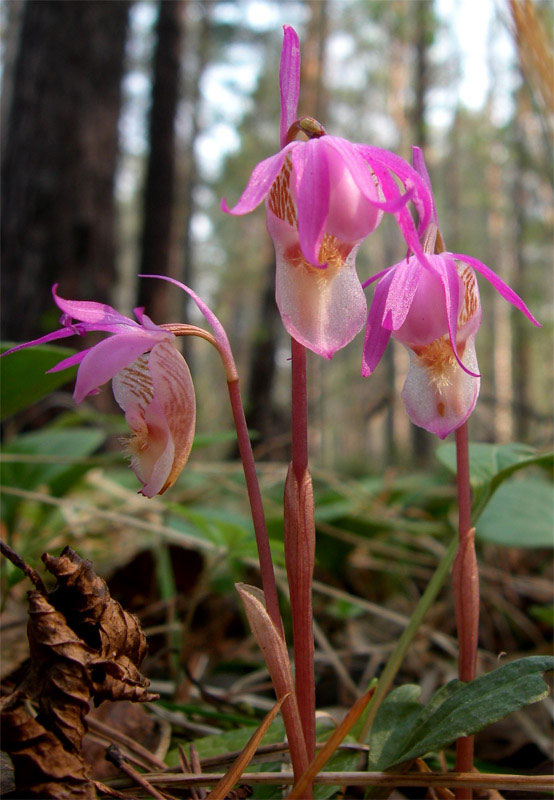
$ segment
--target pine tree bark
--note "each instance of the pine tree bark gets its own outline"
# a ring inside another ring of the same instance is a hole
[[[170,275],[172,271],[170,261],[176,166],[175,149],[175,120],[179,96],[182,25],[184,17],[184,4],[179,0],[166,1],[159,0],[156,30],[157,39],[154,60],[154,72],[149,129],[150,149],[144,195],[142,239],[140,273]],[[139,285],[138,305],[147,306],[148,314],[157,322],[168,321],[168,303],[169,285],[161,281],[141,281]]]
[[[22,12],[19,46],[13,69],[13,84],[2,163],[2,218],[1,253],[4,276],[2,298],[2,336],[12,340],[30,339],[44,332],[42,315],[53,308],[49,288],[59,280],[61,295],[107,301],[114,276],[114,177],[117,155],[120,90],[129,2],[122,0],[81,2],[77,0],[27,0]]]

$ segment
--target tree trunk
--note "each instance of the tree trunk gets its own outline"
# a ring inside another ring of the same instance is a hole
[[[195,210],[194,191],[198,181],[198,171],[194,147],[200,130],[200,114],[202,99],[200,88],[203,74],[209,61],[211,49],[211,17],[213,4],[205,0],[200,5],[200,19],[195,18],[199,10],[194,10],[186,24],[186,76],[183,95],[189,125],[183,147],[183,153],[178,159],[178,183],[177,190],[178,228],[181,233],[177,248],[180,278],[184,283],[192,288],[195,283],[195,275],[194,244],[192,234],[192,220]],[[189,322],[189,309],[195,306],[188,294],[182,293],[179,299],[177,319]],[[183,337],[182,352],[193,370],[194,347],[191,338]],[[193,8],[187,3],[187,12]]]
[[[42,314],[53,311],[49,287],[58,280],[62,296],[108,300],[114,274],[114,205],[113,190],[118,138],[118,120],[125,37],[129,3],[125,1],[27,0],[22,15],[18,53],[13,68],[13,85],[2,165],[2,219],[1,251],[4,274],[2,301],[2,331],[5,338],[16,340],[33,338],[52,326],[51,318],[43,327]]]
[[[157,39],[154,60],[154,69],[149,127],[149,137],[150,149],[144,195],[142,239],[140,273],[166,275],[171,274],[170,261],[175,174],[175,120],[179,95],[182,22],[184,11],[182,0],[160,1],[156,31]],[[158,323],[169,321],[168,306],[169,284],[162,281],[141,281],[139,285],[138,304],[147,307],[148,314]]]

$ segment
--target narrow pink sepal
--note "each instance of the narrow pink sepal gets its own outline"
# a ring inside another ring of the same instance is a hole
[[[233,206],[230,210],[224,197],[221,202],[221,209],[226,213],[233,215],[242,215],[248,213],[258,206],[264,199],[280,171],[287,154],[304,143],[295,141],[291,143],[277,153],[258,163],[252,173],[245,189],[235,206]]]
[[[403,324],[409,311],[419,283],[422,268],[414,257],[399,263],[393,269],[392,277],[384,308],[382,322],[383,326],[392,331],[398,330]]]
[[[62,298],[56,293],[58,284],[55,284],[52,288],[53,297],[55,302],[61,310],[72,318],[90,324],[94,324],[94,330],[109,330],[118,331],[119,327],[114,328],[106,327],[99,328],[98,324],[105,326],[119,326],[123,325],[138,328],[138,323],[123,315],[109,305],[92,301],[73,301]]]
[[[386,275],[389,271],[393,269],[393,266],[390,266],[379,272],[375,274],[362,283],[362,288],[365,289],[374,282],[379,280]]]
[[[63,328],[45,335],[34,340],[16,345],[3,353],[2,353],[0,357],[10,354],[25,348],[48,343],[58,339],[76,335],[76,331],[70,327]]]
[[[394,213],[407,204],[413,197],[415,190],[411,188],[403,194],[398,193],[397,197],[383,201],[379,200],[372,174],[366,161],[358,150],[358,145],[354,144],[343,138],[327,135],[320,140],[323,145],[337,153],[340,157],[345,167],[351,175],[362,195],[375,207],[388,213]]]
[[[281,148],[285,146],[287,133],[292,123],[296,120],[300,83],[300,51],[299,40],[295,30],[290,25],[283,25],[284,36],[281,53],[279,80],[281,104],[280,125],[280,144]]]
[[[178,280],[168,276],[141,274],[137,277],[146,278],[151,278],[163,280],[173,284],[187,293],[193,300],[204,317],[212,328],[226,366],[229,378],[231,371],[236,373],[236,369],[229,340],[223,326],[215,314],[201,298],[190,288]]]
[[[423,179],[428,187],[431,209],[430,222],[432,222],[439,228],[438,218],[434,201],[431,182],[424,158],[422,149],[417,146],[412,146],[412,159],[413,167]]]
[[[473,372],[465,365],[459,355],[457,347],[457,328],[458,312],[460,300],[460,287],[458,273],[455,263],[449,254],[442,254],[433,256],[431,262],[436,274],[440,277],[444,293],[449,336],[455,358],[462,370],[472,377],[476,378],[480,377],[479,373]]]
[[[48,373],[52,373],[61,371],[80,364],[92,348],[92,346],[83,350],[73,354],[57,363],[55,366],[46,371]]]
[[[358,150],[374,171],[387,201],[401,196],[397,184],[386,168],[383,167],[384,155],[379,158],[375,157],[375,151],[391,157],[390,161],[396,166],[398,162],[402,162],[403,166],[409,169],[416,177],[416,181],[421,188],[421,196],[426,197],[428,194],[428,190],[419,175],[401,159],[394,157],[386,151],[365,145],[358,145]],[[404,204],[394,215],[401,231],[408,246],[414,253],[425,267],[433,271],[426,255],[422,249],[418,232],[409,211]],[[420,227],[424,221],[429,219],[429,201],[428,198],[423,210],[424,214],[422,218],[420,210]],[[418,189],[413,199],[421,198]],[[406,173],[406,169],[402,169],[402,173]],[[400,172],[400,166],[395,171]]]
[[[165,330],[154,323],[150,317],[145,313],[145,307],[137,307],[132,310],[142,327],[143,327],[147,330],[156,331]]]
[[[82,362],[77,376],[74,393],[75,402],[80,403],[83,399],[109,380],[119,371],[130,364],[141,355],[150,349],[161,340],[159,333],[149,333],[139,329],[131,332],[118,334],[100,342],[89,350]],[[162,338],[169,340],[173,338],[173,334],[162,330]]]
[[[319,260],[319,253],[325,231],[329,210],[330,192],[329,169],[326,152],[318,139],[306,142],[302,148],[298,148],[293,152],[292,157],[296,186],[299,240],[302,252],[307,260],[315,267],[326,267]]]
[[[499,294],[525,315],[532,323],[538,327],[542,327],[541,323],[536,320],[523,300],[492,270],[479,260],[462,254],[453,254],[448,254],[453,258],[462,261],[472,267],[490,282]]]
[[[365,377],[371,375],[380,361],[391,335],[391,330],[383,327],[382,320],[394,272],[390,270],[377,285],[368,315],[363,347],[361,373]]]
[[[368,168],[366,161],[358,150],[358,146],[341,137],[327,136],[321,140],[324,145],[338,153],[344,165],[351,175],[363,196],[372,204],[377,205],[379,201],[375,184],[371,172]]]
[[[430,191],[425,181],[413,167],[402,158],[391,152],[379,147],[368,145],[358,145],[359,150],[363,152],[364,157],[374,170],[377,162],[398,176],[406,188],[413,186],[415,190],[413,197],[413,202],[419,215],[418,232],[422,233],[426,228],[430,220],[432,211],[432,200]]]

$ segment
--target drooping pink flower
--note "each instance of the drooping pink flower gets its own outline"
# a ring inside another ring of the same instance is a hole
[[[250,212],[266,198],[267,226],[276,251],[276,299],[286,330],[298,341],[315,352],[329,359],[361,330],[367,313],[366,301],[355,267],[355,258],[362,240],[379,225],[384,211],[394,213],[410,248],[423,256],[418,234],[406,205],[411,199],[419,213],[421,229],[427,225],[431,210],[428,187],[416,171],[402,159],[383,149],[349,142],[343,138],[327,135],[321,124],[309,117],[297,118],[300,66],[298,34],[289,26],[285,26],[279,77],[281,94],[280,151],[255,166],[246,188],[236,205],[230,209],[222,200],[222,210],[238,216]],[[292,141],[300,131],[308,137],[308,141]],[[400,193],[395,176],[404,185],[405,193]]]
[[[481,273],[501,295],[529,318],[535,325],[539,324],[520,297],[488,267],[476,259],[465,255],[446,252],[434,254],[435,242],[440,232],[433,202],[429,225],[423,236],[426,252],[425,261],[415,254],[376,275],[364,284],[377,283],[367,322],[362,361],[362,375],[368,376],[374,371],[391,336],[406,346],[410,355],[410,366],[402,392],[405,408],[413,423],[443,438],[464,423],[473,410],[479,393],[480,379],[475,348],[475,337],[481,322],[481,306],[475,271]],[[421,149],[414,147],[414,165],[431,188]]]
[[[93,346],[64,359],[49,371],[54,372],[79,364],[73,398],[78,404],[86,397],[96,393],[101,385],[111,380],[115,398],[122,409],[132,434],[126,443],[133,469],[142,484],[141,493],[149,498],[162,493],[174,483],[186,462],[192,446],[195,424],[195,397],[191,376],[186,362],[174,345],[175,334],[154,324],[140,307],[134,310],[138,322],[124,316],[108,305],[95,302],[66,300],[57,295],[57,284],[52,289],[54,300],[62,312],[60,329],[37,339],[14,347],[2,355],[6,355],[21,349],[78,334],[83,335],[92,331],[102,331],[112,335]]]

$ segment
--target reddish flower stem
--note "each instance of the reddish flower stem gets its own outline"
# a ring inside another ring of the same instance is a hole
[[[239,451],[242,462],[247,488],[257,545],[262,583],[267,611],[284,640],[284,632],[280,614],[274,570],[262,501],[252,449],[240,394],[239,380],[228,381],[228,389],[237,436]]]
[[[292,433],[292,463],[296,478],[300,482],[308,465],[307,406],[306,352],[304,346],[291,337],[292,373],[292,406],[291,411]]]
[[[299,709],[309,760],[313,760],[315,753],[315,702],[314,647],[312,615],[312,582],[315,554],[315,531],[312,484],[308,469],[306,349],[292,337],[291,341],[292,363],[292,461],[285,490],[285,555],[288,578],[293,622],[295,681]]]
[[[458,668],[460,681],[468,682],[475,679],[478,643],[479,621],[479,585],[478,568],[474,543],[475,530],[471,525],[471,502],[467,424],[465,422],[456,432],[457,480],[459,515],[459,545],[452,571],[455,609],[459,646]],[[473,736],[458,738],[456,752],[456,772],[471,772],[473,768],[473,758],[474,740]],[[456,800],[472,800],[472,788],[460,788],[455,790]]]

